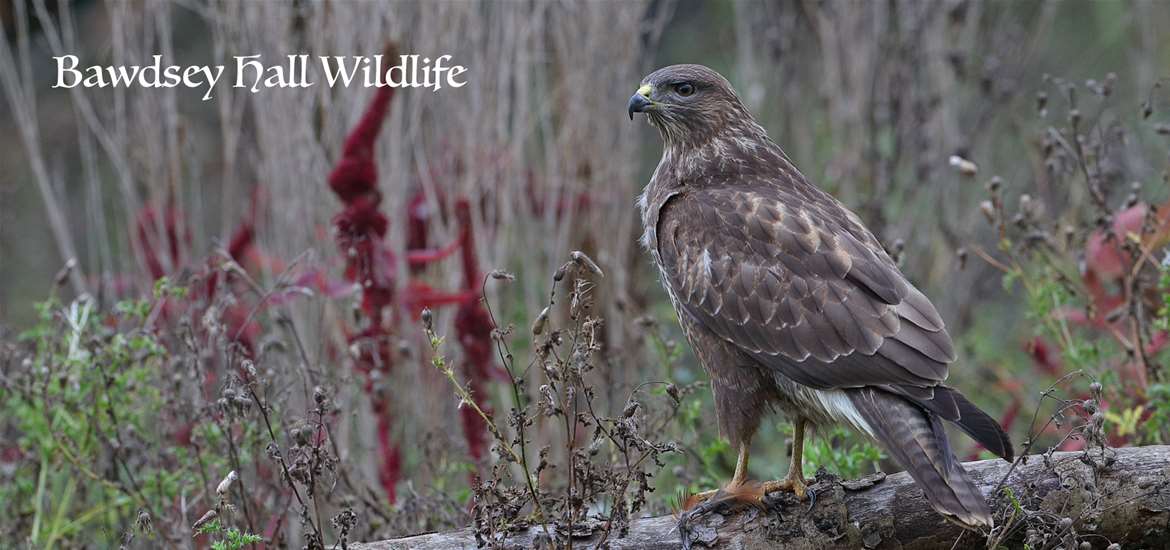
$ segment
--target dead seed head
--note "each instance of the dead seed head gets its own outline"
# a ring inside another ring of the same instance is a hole
[[[497,280],[512,281],[516,280],[515,279],[515,275],[506,271],[498,270],[494,270],[489,273],[490,278]]]
[[[192,530],[197,531],[204,525],[214,520],[218,516],[218,512],[213,509],[207,512],[202,516],[192,525]]]
[[[221,497],[226,496],[232,485],[238,478],[238,473],[234,470],[222,479],[216,489],[216,493]]]
[[[578,265],[584,267],[597,276],[604,277],[604,274],[598,265],[586,254],[580,251],[573,251],[570,256],[572,261]]]

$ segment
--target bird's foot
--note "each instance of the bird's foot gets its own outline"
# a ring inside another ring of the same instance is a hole
[[[763,499],[766,494],[763,484],[751,481],[733,482],[719,489],[706,491],[692,495],[684,499],[681,508],[684,512],[694,512],[701,506],[708,512],[724,506],[744,505],[748,506],[759,507],[763,506]]]
[[[763,483],[763,489],[765,493],[769,493],[779,491],[792,492],[798,499],[803,501],[806,497],[808,492],[808,488],[804,479],[790,476],[782,480],[778,480],[768,481]]]
[[[780,491],[793,493],[798,500],[802,501],[807,498],[810,501],[809,506],[810,511],[815,504],[816,498],[815,492],[809,488],[802,476],[789,476],[782,480],[767,481],[762,484],[762,488],[765,495],[769,493]]]
[[[733,482],[722,488],[703,492],[688,496],[682,503],[677,526],[685,549],[689,549],[693,540],[701,540],[703,536],[714,536],[714,531],[707,532],[700,529],[696,531],[692,524],[695,520],[713,512],[723,513],[724,511],[735,510],[751,507],[763,510],[767,507],[764,500],[765,494],[764,485],[758,482]]]

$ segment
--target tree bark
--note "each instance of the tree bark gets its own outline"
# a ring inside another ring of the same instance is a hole
[[[999,545],[1021,547],[1029,528],[1039,536],[1049,532],[1048,542],[1033,546],[1057,548],[1076,536],[1076,543],[1089,542],[1095,548],[1104,548],[1114,541],[1126,548],[1170,548],[1170,446],[1150,446],[1090,452],[1065,452],[1030,456],[1015,466],[1001,459],[969,462],[963,465],[994,506],[998,528],[990,536]],[[755,549],[775,548],[819,550],[870,548],[936,549],[980,549],[988,547],[987,535],[964,530],[933,511],[911,479],[904,472],[888,476],[880,474],[846,482],[822,473],[812,486],[817,495],[813,506],[797,501],[789,494],[769,494],[767,510],[754,509],[706,514],[688,521],[689,547]],[[682,549],[684,545],[675,516],[662,516],[634,520],[625,536],[608,540],[608,548],[634,550]],[[362,550],[444,550],[477,548],[473,529],[453,531],[350,546]],[[506,548],[533,548],[539,546],[540,527],[518,532],[504,544]],[[590,535],[573,538],[575,548],[593,548],[602,529],[598,526]],[[1006,477],[1006,483],[1019,506],[997,488]]]

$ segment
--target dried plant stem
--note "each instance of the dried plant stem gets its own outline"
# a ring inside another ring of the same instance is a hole
[[[24,76],[17,67],[11,44],[3,25],[0,25],[0,78],[11,113],[16,119],[20,137],[23,142],[37,188],[45,208],[48,224],[55,241],[63,263],[79,261],[71,231],[62,207],[53,189],[52,182],[41,148],[35,94],[32,88],[32,75],[27,63],[29,52],[29,33],[26,6],[23,0],[14,3],[17,26],[16,42],[19,55],[25,62]],[[68,275],[73,291],[79,296],[87,291],[83,269],[75,264]]]
[[[471,406],[485,422],[494,437],[499,441],[506,441],[491,417],[482,410],[468,390],[458,381],[453,370],[446,362],[445,358],[438,352],[442,345],[444,339],[438,336],[432,331],[427,328],[426,332],[434,355],[431,361],[432,365],[447,378],[460,400],[460,406]],[[521,463],[521,457],[509,446],[504,446],[503,450],[507,451],[511,459],[517,463]]]
[[[247,384],[248,393],[260,412],[261,417],[264,422],[270,442],[276,449],[276,457],[281,467],[288,485],[292,490],[293,494],[301,508],[302,514],[307,514],[309,507],[300,492],[285,460],[268,414],[267,405],[260,399],[251,383]],[[308,521],[317,541],[324,541],[318,525],[321,520],[318,516],[318,522]]]
[[[539,520],[545,532],[549,534],[547,519],[542,509],[538,492],[533,481],[527,458],[527,435],[522,424],[516,429],[520,447],[519,453],[512,453],[519,457],[519,464],[524,473],[528,492]],[[496,352],[509,378],[509,384],[515,410],[522,411],[526,408],[519,381],[514,374],[514,357],[506,340],[500,337],[494,337],[494,341]],[[499,327],[490,302],[487,298],[486,287],[488,280],[493,277],[490,273],[482,279],[480,290],[481,299],[492,326]],[[497,441],[502,445],[506,443],[504,439],[497,437]],[[477,405],[476,409],[482,417],[486,416]],[[492,427],[492,423],[484,418],[487,425]],[[452,377],[448,376],[449,380],[455,381]],[[492,434],[499,433],[495,429]],[[508,445],[509,451],[512,446]]]
[[[431,364],[445,376],[460,399],[460,406],[471,406],[482,419],[494,438],[502,449],[507,452],[512,461],[521,466],[532,501],[537,519],[546,530],[548,529],[545,517],[535,485],[525,456],[516,452],[508,442],[491,417],[484,412],[467,389],[458,381],[453,370],[446,362],[444,358],[439,352],[442,342],[442,338],[436,335],[428,326],[425,330],[433,355]],[[518,425],[517,429],[520,433],[520,437],[523,438],[524,427]]]

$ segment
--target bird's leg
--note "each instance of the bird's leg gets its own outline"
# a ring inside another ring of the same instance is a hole
[[[749,449],[750,445],[748,441],[742,441],[740,444],[734,473],[732,478],[728,484],[722,489],[709,490],[693,495],[692,499],[698,502],[706,501],[719,492],[737,488],[743,485],[747,480],[747,470],[749,459]]]
[[[749,459],[749,444],[746,442],[741,442],[733,477],[728,486],[735,487],[743,485],[747,478],[747,470]]]
[[[803,476],[803,444],[806,421],[804,417],[798,417],[794,423],[793,447],[791,460],[788,473],[784,480],[764,482],[764,494],[776,491],[792,491],[800,500],[804,500],[807,493],[807,485]]]

